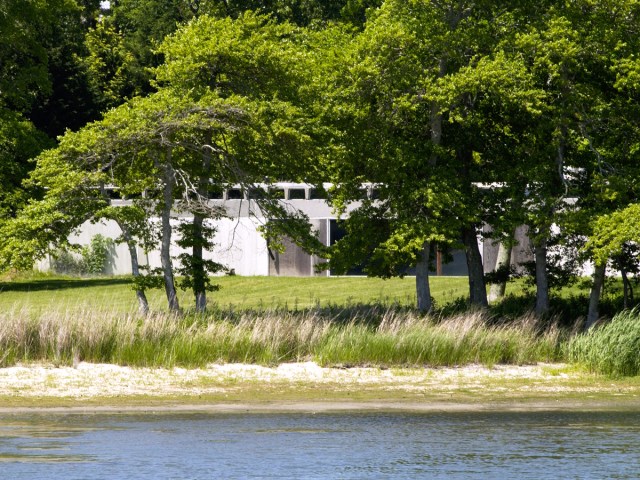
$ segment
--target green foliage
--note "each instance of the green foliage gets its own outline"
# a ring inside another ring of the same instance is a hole
[[[635,376],[640,374],[640,320],[640,315],[636,309],[619,313],[609,322],[593,327],[589,331],[574,338],[567,347],[569,359],[574,362],[582,363],[595,372],[616,377],[625,376]]]
[[[90,244],[80,248],[79,255],[72,250],[60,248],[52,253],[52,268],[54,272],[61,274],[76,275],[80,276],[87,275],[101,275],[105,274],[114,244],[113,240],[98,234],[91,238]]]
[[[132,65],[134,58],[131,52],[126,49],[123,36],[113,27],[104,22],[100,22],[95,28],[89,30],[85,38],[85,43],[89,54],[82,58],[83,65],[86,67],[91,90],[95,99],[101,110],[105,110],[119,105],[134,95],[135,89],[134,67]]]
[[[6,218],[15,216],[16,212],[25,205],[29,198],[34,192],[24,187],[22,183],[32,168],[32,164],[29,160],[38,155],[43,148],[51,146],[52,142],[45,134],[37,130],[34,125],[20,114],[0,107],[0,218]]]
[[[178,274],[182,275],[178,282],[182,289],[192,289],[195,291],[215,291],[219,289],[219,285],[211,284],[211,276],[227,270],[225,266],[214,261],[202,258],[191,253],[184,252],[178,256],[180,263],[180,267],[176,269]],[[179,238],[176,243],[180,247],[184,249],[195,248],[199,248],[201,252],[205,250],[211,250],[214,246],[212,240],[216,233],[216,229],[205,224],[199,225],[183,222],[178,226]]]
[[[55,273],[67,275],[81,276],[87,274],[87,266],[84,257],[73,253],[66,249],[61,248],[51,253],[51,268]]]
[[[82,249],[82,255],[86,268],[88,274],[95,275],[100,275],[105,273],[114,243],[112,239],[102,236],[104,235],[97,234],[91,238],[90,244]]]
[[[621,254],[625,245],[629,242],[640,243],[640,204],[633,204],[621,210],[600,217],[595,221],[593,235],[585,247],[592,251],[597,262],[600,263],[605,262],[613,256]]]
[[[140,291],[144,292],[150,289],[159,289],[163,287],[164,282],[162,269],[160,268],[151,269],[147,266],[140,266],[140,274],[131,278],[131,288],[135,291]]]

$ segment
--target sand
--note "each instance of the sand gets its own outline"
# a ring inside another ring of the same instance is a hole
[[[80,363],[73,367],[38,364],[20,365],[0,369],[0,411],[14,411],[21,408],[31,408],[97,410],[112,409],[145,410],[152,404],[154,410],[190,410],[227,412],[244,411],[316,411],[366,409],[443,410],[546,408],[574,408],[582,404],[607,408],[617,404],[640,409],[640,386],[635,382],[616,382],[575,371],[566,365],[550,364],[487,367],[478,365],[449,368],[324,368],[312,362],[283,364],[275,367],[241,364],[213,364],[201,369],[174,369],[140,368],[103,364]]]

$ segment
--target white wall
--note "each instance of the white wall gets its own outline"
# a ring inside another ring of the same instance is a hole
[[[248,276],[263,275],[268,275],[269,258],[266,242],[257,229],[257,225],[255,221],[246,217],[238,219],[224,219],[210,222],[218,229],[214,239],[215,247],[212,251],[205,252],[205,258],[215,261],[235,270],[235,274]],[[85,222],[69,239],[71,243],[82,245],[88,245],[93,237],[98,234],[115,240],[122,232],[115,221],[107,220],[97,223]],[[122,275],[131,273],[130,255],[126,244],[115,244],[111,252],[107,270],[108,274]],[[159,247],[145,254],[142,249],[138,249],[138,258],[141,265],[148,265],[152,268],[161,267]],[[171,250],[171,256],[176,257],[185,251],[173,243]],[[37,268],[41,270],[48,270],[49,262],[45,260],[38,263]],[[171,221],[174,228],[178,226],[179,221]],[[179,260],[174,260],[176,266],[179,266]]]

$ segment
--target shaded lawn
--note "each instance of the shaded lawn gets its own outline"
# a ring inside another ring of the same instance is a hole
[[[300,309],[315,306],[364,304],[377,303],[411,306],[415,305],[415,281],[414,277],[387,279],[356,277],[319,277],[315,278],[226,276],[215,279],[221,290],[209,293],[209,304],[224,308],[253,309],[281,308]],[[36,312],[46,310],[71,310],[94,308],[118,311],[128,311],[137,308],[135,296],[126,277],[79,278],[52,276],[35,276],[0,282],[0,309],[4,311],[26,309]],[[433,277],[431,283],[432,295],[439,306],[467,295],[467,277]],[[163,310],[167,307],[163,289],[155,289],[146,292],[153,310]],[[180,301],[183,308],[193,307],[192,293],[188,291],[180,291]]]
[[[224,309],[256,309],[260,310],[277,308],[295,310],[318,306],[335,306],[346,307],[361,304],[382,304],[415,307],[415,277],[385,279],[360,277],[257,277],[225,276],[215,278],[214,283],[220,284],[220,290],[208,293],[209,306]],[[50,310],[62,311],[69,310],[98,309],[117,312],[127,312],[137,309],[135,296],[127,277],[80,278],[34,273],[0,281],[0,311],[19,310],[26,309],[34,313]],[[447,316],[465,309],[468,295],[467,277],[435,277],[430,278],[432,295],[438,308]],[[584,278],[552,295],[552,310],[563,313],[570,321],[586,314],[591,279]],[[507,299],[491,308],[496,315],[512,317],[519,316],[534,307],[535,290],[521,279],[507,283]],[[603,314],[610,316],[618,310],[621,281],[609,280],[603,303]],[[165,311],[167,302],[162,288],[146,292],[153,311]],[[179,299],[183,309],[191,309],[194,304],[192,292],[180,290]]]

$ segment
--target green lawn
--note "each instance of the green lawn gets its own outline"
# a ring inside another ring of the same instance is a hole
[[[415,305],[415,279],[411,277],[385,280],[376,278],[356,277],[322,277],[314,278],[225,276],[215,279],[221,290],[209,293],[209,302],[222,308],[257,309],[283,307],[298,309],[314,306],[343,305],[362,303],[397,303],[403,305]],[[112,309],[116,311],[126,311],[137,308],[135,296],[125,278],[103,278],[83,279],[55,276],[35,276],[0,282],[0,310],[5,311],[27,308],[31,311],[56,310],[74,310],[88,308]],[[465,277],[433,277],[431,282],[432,294],[438,305],[443,305],[467,294],[467,281]],[[147,295],[154,310],[165,310],[166,302],[163,290],[150,290]],[[186,309],[193,305],[192,293],[183,290],[180,294],[181,305]]]
[[[221,290],[209,293],[209,306],[224,309],[252,309],[263,310],[276,308],[298,310],[316,306],[348,306],[356,304],[397,304],[401,306],[415,306],[415,277],[384,279],[361,277],[258,277],[224,276],[215,279]],[[125,312],[137,309],[136,299],[126,277],[78,278],[40,274],[33,274],[0,281],[0,312],[23,310],[38,313],[49,310],[59,311],[97,309],[104,311]],[[570,323],[586,314],[589,279],[579,279],[573,285],[553,294],[552,309]],[[434,277],[430,278],[432,295],[438,308],[456,305],[454,309],[444,308],[449,314],[464,307],[464,301],[458,301],[468,297],[467,277]],[[508,298],[500,304],[492,307],[494,313],[511,317],[518,316],[533,308],[535,290],[519,278],[509,283],[507,287]],[[620,308],[620,281],[611,280],[601,308],[604,315],[613,316]],[[165,311],[167,302],[162,288],[146,292],[153,311]],[[190,291],[179,291],[179,299],[182,307],[187,310],[194,306],[193,296]]]

